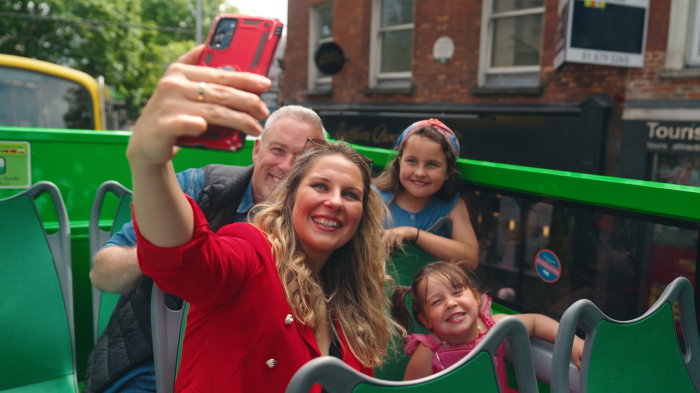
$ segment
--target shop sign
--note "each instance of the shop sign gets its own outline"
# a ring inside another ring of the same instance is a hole
[[[649,8],[649,0],[610,0],[606,1],[560,0],[558,10],[558,20],[555,41],[555,51],[554,64],[556,68],[567,62],[641,68],[644,66],[645,46]]]
[[[30,155],[30,146],[29,142],[4,141],[0,141],[0,189],[23,188],[28,188],[31,184]]]
[[[700,122],[647,121],[634,123],[643,123],[647,137],[646,147],[648,151],[655,152],[668,152],[680,154],[700,154]]]
[[[334,139],[341,139],[347,142],[361,145],[378,147],[390,149],[394,148],[399,137],[403,130],[418,119],[410,117],[393,117],[375,116],[371,113],[364,113],[363,116],[329,116],[323,112],[321,114],[324,125]],[[463,135],[458,128],[451,128],[460,141]]]
[[[416,105],[406,105],[405,112],[355,111],[345,111],[317,110],[330,137],[365,146],[393,149],[400,134],[415,121],[431,118],[437,118],[453,130],[461,145],[460,157],[469,159],[594,174],[603,172],[598,163],[602,163],[601,155],[602,149],[589,149],[581,140],[602,141],[602,128],[598,126],[582,129],[584,124],[592,124],[585,119],[598,111],[591,111],[579,116],[556,113],[534,113],[530,114],[512,113],[432,113]]]

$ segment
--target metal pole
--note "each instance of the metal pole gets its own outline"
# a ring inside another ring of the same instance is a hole
[[[98,83],[100,96],[101,106],[102,127],[102,131],[107,130],[106,105],[105,82],[103,76],[98,76]]]
[[[196,13],[196,44],[199,45],[202,43],[202,0],[197,0]]]

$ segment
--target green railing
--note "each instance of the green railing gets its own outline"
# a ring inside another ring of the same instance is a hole
[[[58,130],[0,127],[0,141],[25,141],[31,144],[31,183],[44,180],[51,181],[59,187],[66,205],[71,225],[74,296],[77,300],[75,309],[78,375],[83,376],[87,357],[92,348],[92,313],[90,303],[88,224],[90,211],[97,188],[103,181],[116,180],[131,189],[131,178],[125,151],[130,133],[121,131],[98,131]],[[565,172],[461,159],[458,167],[467,183],[483,187],[567,201],[700,223],[700,188]],[[176,171],[215,163],[233,165],[251,165],[253,141],[247,141],[244,149],[237,154],[187,149],[183,149],[173,161]],[[392,151],[356,146],[357,150],[373,159],[379,169],[393,158]],[[48,229],[55,228],[54,213],[45,209],[39,199],[40,214]],[[0,198],[8,197],[22,191],[15,189],[0,189]],[[113,218],[108,211],[102,218],[107,224]],[[116,200],[107,202],[116,207]]]
[[[463,159],[459,159],[458,163],[462,178],[470,184],[491,188],[592,205],[691,221],[700,222],[700,188],[670,184],[560,171]],[[374,160],[377,167],[384,167],[394,156],[390,150],[355,146],[358,151]]]

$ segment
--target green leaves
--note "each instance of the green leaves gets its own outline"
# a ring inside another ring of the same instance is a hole
[[[125,98],[120,105],[125,109],[127,120],[135,120],[168,65],[195,45],[196,0],[0,0],[0,53],[34,58],[74,68],[85,72],[94,77],[105,76],[105,82]],[[235,13],[236,8],[226,4],[224,0],[203,0],[203,36],[206,37],[215,16],[222,12]],[[175,28],[175,31],[163,31],[160,27]]]

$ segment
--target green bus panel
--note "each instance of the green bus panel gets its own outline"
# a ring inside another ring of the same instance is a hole
[[[131,176],[126,156],[126,147],[131,133],[123,131],[64,130],[0,127],[0,141],[25,141],[30,143],[31,165],[31,182],[50,181],[57,185],[61,192],[70,221],[73,282],[75,305],[74,311],[76,336],[77,370],[79,379],[83,378],[88,357],[93,345],[91,298],[90,267],[88,233],[90,211],[99,185],[108,180],[115,180],[131,190]],[[248,140],[244,149],[237,153],[230,153],[191,149],[183,149],[173,161],[176,171],[204,166],[209,164],[252,165],[252,154],[253,140]],[[48,197],[42,196],[36,202],[47,231],[57,228],[54,210],[50,208]],[[117,198],[106,199],[101,219],[110,224],[117,207]],[[17,194],[24,189],[0,189],[0,199]]]
[[[88,219],[97,187],[106,180],[114,180],[131,189],[131,177],[125,152],[130,132],[116,131],[102,131],[58,130],[0,127],[0,141],[28,141],[31,149],[31,183],[46,180],[55,183],[61,191],[69,216],[71,227],[74,296],[76,300],[75,311],[78,374],[81,379],[84,374],[87,358],[92,348],[92,317],[89,272]],[[489,192],[514,193],[544,200],[554,200],[574,204],[685,222],[694,229],[700,221],[700,188],[557,171],[459,159],[459,169],[463,177],[473,189],[482,190],[482,197]],[[183,149],[173,161],[177,171],[210,164],[251,165],[253,141],[247,141],[244,149],[236,154],[201,150]],[[394,156],[393,152],[383,149],[356,146],[357,150],[373,159],[377,170],[381,170]],[[49,231],[56,227],[55,215],[40,198],[37,202],[41,217]],[[102,219],[107,226],[111,222],[117,203],[115,198],[106,200]],[[21,189],[0,189],[0,198],[8,197],[22,191]],[[527,289],[529,277],[522,274],[524,270],[520,267],[521,286],[516,288]]]

